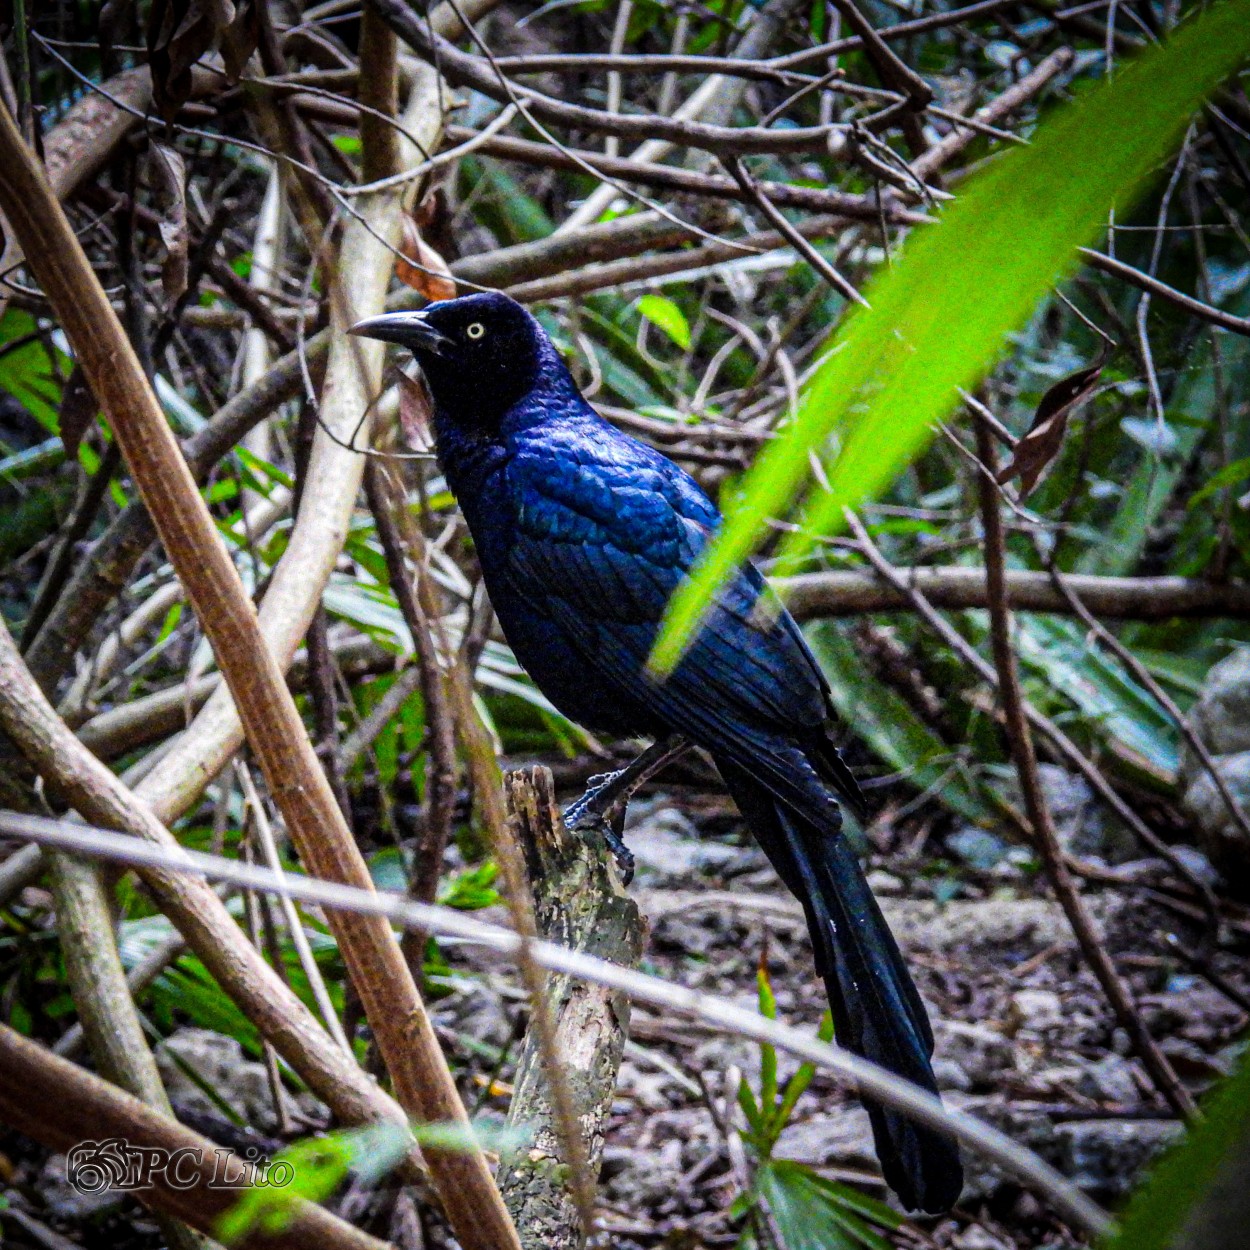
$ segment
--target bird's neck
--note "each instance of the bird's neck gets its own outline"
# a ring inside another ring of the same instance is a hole
[[[467,497],[489,491],[495,476],[505,468],[520,443],[540,437],[543,426],[558,427],[577,420],[600,420],[581,394],[559,354],[548,341],[541,345],[537,372],[530,390],[493,420],[481,420],[481,410],[461,412],[460,396],[434,396],[434,424],[439,458],[450,488],[464,507]]]
[[[494,432],[471,427],[436,402],[434,406],[434,425],[438,458],[449,486],[455,496],[463,502],[466,496],[481,490],[495,473],[506,464],[509,454],[506,443]]]
[[[546,342],[540,354],[538,371],[533,385],[528,393],[508,410],[501,424],[501,433],[504,438],[545,423],[565,419],[569,414],[586,405],[568,369],[552,344]]]

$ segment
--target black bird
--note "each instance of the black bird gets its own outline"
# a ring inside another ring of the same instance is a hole
[[[439,462],[473,536],[490,600],[515,656],[548,699],[569,718],[597,731],[665,740],[678,735],[709,753],[752,832],[805,911],[820,974],[826,985],[839,1043],[932,1092],[933,1037],[923,1004],[842,828],[840,801],[861,804],[860,790],[829,737],[834,714],[823,677],[798,628],[751,565],[744,566],[722,592],[673,675],[658,683],[645,668],[666,604],[721,522],[716,508],[686,473],[658,452],[616,430],[586,403],[547,334],[528,312],[503,294],[488,292],[363,321],[352,332],[401,344],[413,353],[428,383]],[[945,1212],[961,1194],[962,1171],[955,1141],[868,1100],[868,1109],[885,1178],[909,1209]]]

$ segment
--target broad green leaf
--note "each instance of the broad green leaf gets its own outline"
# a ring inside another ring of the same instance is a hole
[[[1024,326],[1040,299],[1074,268],[1077,247],[1095,241],[1113,208],[1121,215],[1181,137],[1194,110],[1250,53],[1250,0],[1224,0],[1182,25],[1166,44],[1149,48],[1114,77],[1086,90],[1043,122],[1029,146],[1010,150],[971,181],[937,226],[912,232],[893,267],[879,272],[865,292],[870,308],[854,308],[792,425],[756,461],[718,539],[673,599],[650,661],[657,674],[671,672],[721,583],[753,550],[770,518],[784,513],[809,479],[809,454],[836,435],[836,454],[827,472],[829,490],[811,494],[783,554],[792,563],[809,547],[813,534],[829,533],[844,525],[844,510],[876,496],[928,441],[934,423],[951,409],[961,388],[972,389],[997,359],[1007,334]]]
[[[1102,1243],[1102,1250],[1164,1250],[1181,1244],[1176,1236],[1194,1205],[1207,1194],[1225,1160],[1230,1160],[1235,1147],[1243,1164],[1246,1156],[1245,1138],[1250,1131],[1250,1054],[1244,1054],[1237,1072],[1218,1087],[1204,1100],[1202,1120],[1152,1168],[1149,1179],[1134,1193],[1116,1231]]]
[[[441,905],[463,910],[478,910],[492,906],[499,901],[500,895],[493,885],[499,873],[494,860],[487,860],[477,866],[465,869],[453,876],[441,886],[437,901]]]
[[[643,295],[639,302],[638,307],[642,316],[665,332],[672,341],[684,350],[689,350],[691,345],[691,330],[685,315],[677,304],[666,297],[656,294]]]
[[[397,846],[383,847],[369,856],[367,862],[369,873],[375,888],[381,891],[390,891],[401,892],[407,889],[408,877],[402,852]]]
[[[855,1247],[865,1247],[869,1250],[889,1250],[889,1244],[869,1221],[894,1229],[901,1222],[897,1214],[882,1204],[875,1203],[849,1187],[820,1176],[806,1165],[788,1160],[772,1160],[760,1167],[755,1188],[768,1207],[785,1250],[851,1250]]]
[[[1049,617],[1022,617],[1016,634],[1020,662],[1043,675],[1049,688],[1062,693],[1105,732],[1139,755],[1160,779],[1173,777],[1178,766],[1178,739],[1175,725],[1149,694],[1132,679],[1113,658],[1088,643],[1084,632],[1075,622]]]
[[[45,429],[53,433],[59,432],[58,408],[62,389],[54,374],[48,350],[55,352],[56,363],[67,374],[73,362],[56,348],[48,349],[38,338],[32,338],[20,346],[0,354],[0,390],[12,394]],[[6,345],[33,335],[37,327],[36,319],[25,311],[9,308],[0,319],[0,345]]]

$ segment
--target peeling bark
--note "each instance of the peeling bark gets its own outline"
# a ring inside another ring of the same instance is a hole
[[[597,835],[570,835],[555,803],[551,772],[543,767],[528,773],[511,773],[504,779],[509,818],[526,859],[538,929],[542,938],[632,968],[641,960],[646,924],[637,906],[624,891],[607,848]],[[526,1250],[575,1250],[585,1244],[545,1074],[536,1029],[529,1027],[523,1043],[508,1120],[509,1127],[523,1127],[529,1135],[525,1144],[501,1162],[497,1180]],[[546,990],[558,1050],[574,1100],[592,1176],[597,1173],[629,1024],[629,1002],[620,992],[551,973]]]

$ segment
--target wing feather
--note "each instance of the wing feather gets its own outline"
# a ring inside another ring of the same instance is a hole
[[[749,565],[733,577],[709,612],[704,627],[672,676],[660,686],[645,676],[645,666],[666,604],[720,522],[715,508],[679,468],[629,439],[626,454],[616,442],[590,464],[584,439],[576,449],[585,471],[572,476],[549,440],[515,456],[508,474],[523,501],[506,568],[510,588],[561,629],[570,644],[601,676],[634,700],[640,697],[677,731],[699,740],[738,741],[744,751],[759,748],[758,733],[819,731],[831,718],[824,681],[797,627],[754,568]]]

